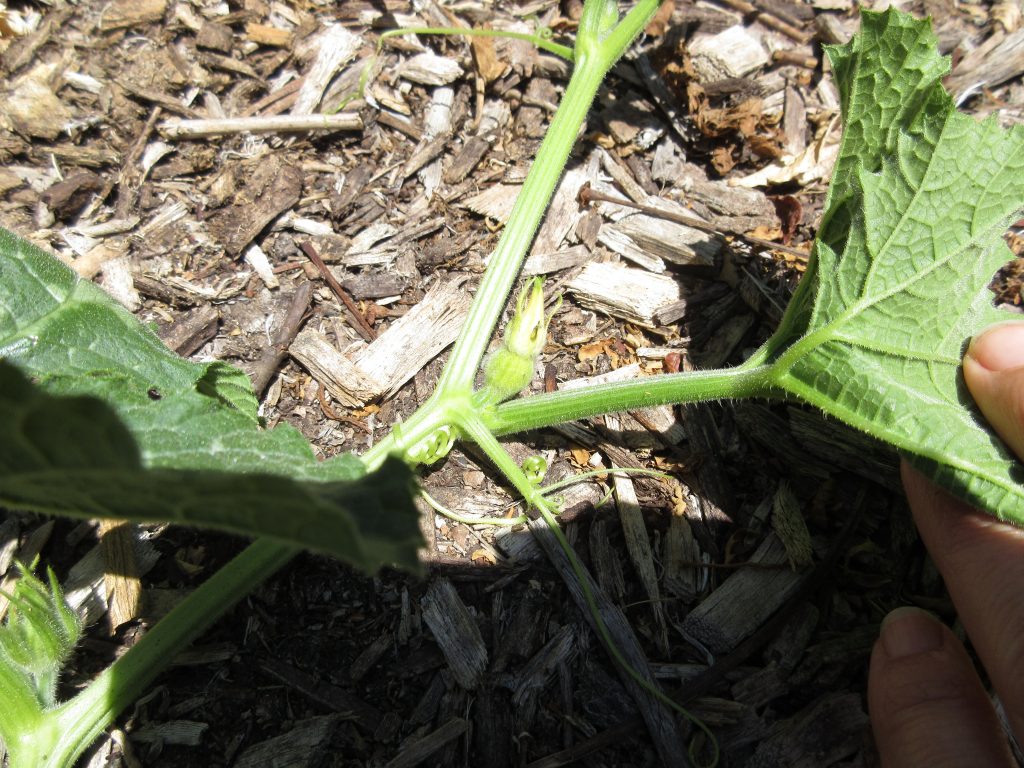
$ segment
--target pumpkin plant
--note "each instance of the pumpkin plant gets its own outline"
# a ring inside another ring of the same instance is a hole
[[[1024,128],[1001,129],[993,118],[980,123],[958,112],[939,81],[949,69],[927,24],[892,10],[862,15],[862,29],[848,45],[828,49],[841,97],[844,135],[808,268],[772,338],[736,368],[665,375],[521,398],[550,321],[538,280],[523,287],[497,353],[484,354],[590,105],[605,76],[646,24],[659,3],[641,0],[621,19],[615,0],[587,0],[573,47],[547,46],[573,60],[573,74],[477,292],[469,314],[434,392],[419,410],[366,453],[318,462],[298,432],[289,427],[262,429],[252,388],[241,372],[221,363],[193,363],[177,358],[103,292],[33,245],[0,232],[0,506],[57,515],[154,520],[217,528],[260,538],[198,588],[75,698],[58,702],[52,684],[79,631],[56,586],[26,574],[13,596],[15,608],[0,632],[0,733],[12,768],[69,766],[186,646],[226,610],[304,548],[327,552],[369,572],[389,563],[415,570],[418,539],[411,468],[442,460],[457,440],[471,440],[553,529],[584,586],[583,568],[557,524],[557,508],[538,482],[536,465],[523,469],[506,452],[497,437],[601,414],[659,404],[746,397],[789,398],[808,403],[896,447],[916,466],[952,493],[1011,523],[1024,524],[1024,468],[991,431],[962,388],[959,364],[968,339],[1000,318],[986,284],[1011,255],[1002,236],[1024,201]],[[672,701],[618,654],[585,587],[598,632],[625,672],[667,703]]]

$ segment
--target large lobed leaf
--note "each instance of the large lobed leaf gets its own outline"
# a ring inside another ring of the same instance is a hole
[[[0,229],[0,505],[52,514],[171,521],[275,538],[283,542],[328,552],[368,571],[392,563],[414,568],[420,537],[411,493],[412,475],[402,463],[394,460],[369,476],[358,458],[349,454],[318,463],[305,439],[290,426],[261,429],[253,390],[244,372],[222,363],[195,364],[179,358],[102,291],[35,246]]]
[[[938,53],[929,23],[891,11],[863,14],[861,31],[848,45],[829,49],[841,95],[844,118],[844,135],[806,289],[798,292],[777,337],[768,346],[775,351],[776,384],[833,415],[897,446],[924,472],[957,495],[1005,519],[1024,525],[1024,468],[988,428],[963,385],[959,364],[970,337],[994,322],[1012,317],[995,309],[988,285],[997,269],[1013,257],[1002,237],[1024,201],[1024,127],[1002,130],[992,118],[981,123],[958,112],[940,82],[949,65]]]

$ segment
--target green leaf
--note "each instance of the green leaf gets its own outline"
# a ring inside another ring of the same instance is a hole
[[[992,118],[981,123],[958,112],[939,82],[949,66],[938,54],[929,23],[892,11],[863,14],[861,32],[846,46],[829,49],[841,94],[845,131],[806,289],[799,293],[776,337],[766,347],[775,354],[773,383],[843,420],[897,446],[924,472],[957,495],[1005,519],[1024,524],[1024,468],[991,433],[963,385],[959,362],[970,338],[990,324],[1012,317],[995,309],[988,285],[996,271],[1013,257],[1002,237],[1024,201],[1024,127],[1002,130]]]
[[[415,569],[420,538],[412,495],[412,475],[402,463],[394,460],[369,476],[357,456],[344,455],[319,463],[301,434],[289,426],[262,430],[257,414],[257,401],[245,373],[222,363],[195,364],[179,358],[99,288],[76,277],[66,266],[32,245],[0,229],[0,505],[50,514],[169,521],[273,538],[283,542],[327,552],[369,571],[390,563]]]

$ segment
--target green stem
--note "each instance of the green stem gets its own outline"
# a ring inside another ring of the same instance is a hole
[[[52,750],[31,768],[66,768],[94,741],[117,715],[143,694],[152,681],[171,663],[178,652],[201,635],[227,610],[291,560],[299,550],[267,539],[258,539],[202,584],[145,634],[140,641],[102,673],[80,694],[44,715],[44,720],[56,727],[57,740]]]
[[[479,287],[465,322],[437,386],[439,392],[467,392],[471,390],[476,374],[514,281],[546,210],[591,104],[607,72],[625,51],[659,5],[658,0],[642,0],[599,45],[595,56],[577,46],[574,70],[562,100],[543,141]]]
[[[735,368],[653,376],[622,382],[616,382],[517,399],[488,410],[481,415],[483,423],[497,435],[526,431],[593,416],[669,403],[688,403],[727,398],[764,397],[774,394],[770,376],[771,366],[740,367]]]

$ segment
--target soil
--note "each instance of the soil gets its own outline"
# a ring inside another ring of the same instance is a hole
[[[382,30],[412,25],[532,28],[538,19],[567,40],[581,11],[578,0],[513,4],[405,2],[115,0],[111,3],[9,4],[35,24],[16,36],[5,26],[0,64],[8,109],[0,119],[0,224],[50,250],[114,294],[183,356],[231,361],[254,374],[268,425],[291,423],[325,456],[364,449],[428,397],[446,354],[405,371],[397,391],[347,405],[336,384],[271,344],[293,305],[292,337],[302,327],[352,359],[439,286],[474,287],[567,80],[568,66],[526,43],[430,36],[392,38],[377,58],[366,94],[352,100]],[[508,444],[517,459],[541,453],[553,479],[612,464],[668,470],[669,479],[632,476],[608,502],[609,476],[566,490],[565,531],[609,600],[623,610],[657,679],[716,732],[724,766],[869,766],[878,764],[864,704],[868,656],[886,611],[912,602],[956,624],[955,611],[907,513],[894,453],[805,408],[777,403],[718,403],[589,421]],[[93,766],[559,766],[656,766],[664,761],[609,659],[545,552],[521,528],[508,537],[436,514],[423,504],[424,578],[387,570],[370,578],[322,555],[302,554],[229,613],[170,669],[81,762]],[[758,5],[667,2],[636,56],[620,62],[604,86],[569,166],[579,180],[620,200],[664,198],[716,224],[719,251],[707,265],[670,253],[628,255],[607,236],[624,211],[598,201],[583,209],[567,186],[564,230],[548,236],[546,291],[564,291],[534,390],[585,377],[735,364],[769,336],[804,268],[826,190],[828,166],[792,174],[793,157],[838,139],[837,103],[821,48],[856,29],[853,4],[840,0],[795,4],[779,0]],[[176,527],[137,526],[156,551],[142,580],[142,611],[113,627],[110,614],[96,616],[64,682],[70,693],[136,640],[157,617],[247,544],[235,537]],[[683,302],[645,318],[607,307],[573,282],[589,263],[618,263],[673,279]],[[422,477],[431,496],[462,514],[502,514],[516,501],[472,450],[456,450]],[[1,529],[10,552],[32,546],[63,576],[98,540],[97,526],[8,513]],[[1009,30],[996,7],[934,1],[902,8],[941,20],[938,37],[957,60]],[[198,118],[303,114],[358,115],[356,128],[176,138],[174,122]],[[710,74],[694,42],[735,29],[755,58],[747,71]],[[1019,123],[1023,89],[1018,71],[965,100],[967,110]],[[1016,259],[993,282],[999,301],[1019,312],[1024,259]],[[434,604],[467,618],[471,628],[445,636],[426,618]],[[485,671],[467,680],[454,661],[460,645],[486,655]],[[775,163],[780,172],[774,185],[729,186]],[[325,281],[319,255],[349,301]],[[731,283],[720,280],[723,258],[733,264]],[[714,597],[728,586],[734,605]],[[1019,229],[1008,240],[1021,253]]]

